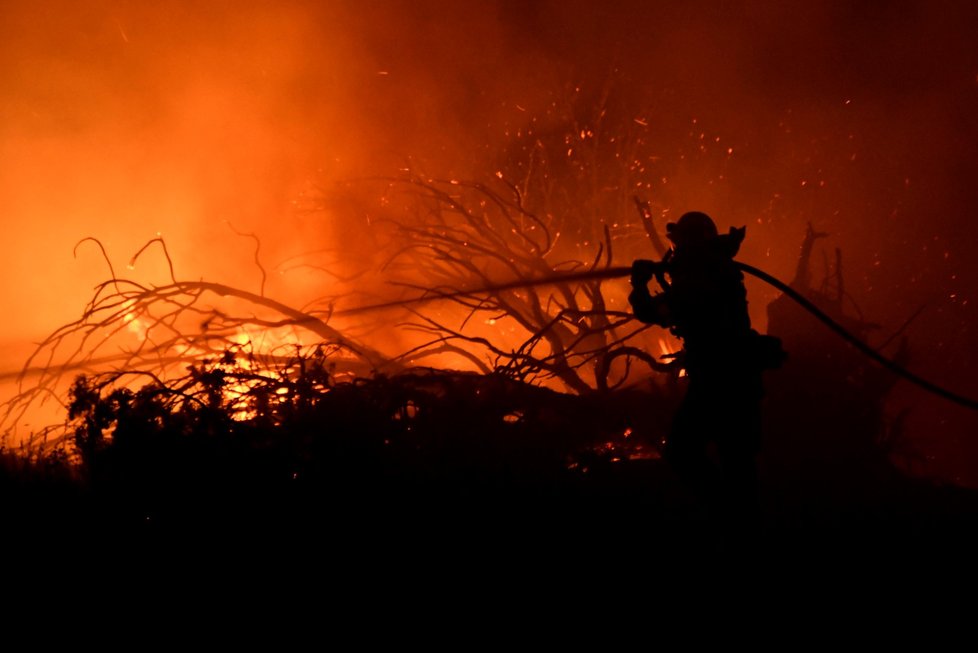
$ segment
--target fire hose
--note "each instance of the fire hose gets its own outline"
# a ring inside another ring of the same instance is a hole
[[[847,330],[802,294],[784,282],[760,269],[746,263],[734,261],[740,270],[764,282],[785,294],[860,352],[889,371],[931,393],[957,404],[978,411],[978,401],[956,393],[923,378],[881,354]],[[618,278],[630,276],[632,272],[631,266],[617,266],[605,268],[554,274],[549,276],[530,280],[524,279],[498,284],[491,284],[472,290],[458,290],[442,292],[433,291],[419,297],[398,300],[335,311],[333,315],[350,315],[412,305],[437,300],[476,296],[475,295],[548,285]]]

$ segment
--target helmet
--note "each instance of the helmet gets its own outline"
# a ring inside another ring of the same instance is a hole
[[[719,233],[714,222],[707,214],[700,212],[687,212],[681,216],[676,223],[670,223],[666,224],[667,237],[677,246],[695,245],[717,237]]]

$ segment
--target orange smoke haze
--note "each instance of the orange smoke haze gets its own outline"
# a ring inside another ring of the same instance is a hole
[[[497,58],[507,50],[499,41],[497,16],[467,16],[445,6],[415,7],[413,3],[382,4],[364,10],[355,3],[220,3],[176,2],[155,6],[127,2],[3,4],[0,146],[0,202],[6,231],[2,246],[8,280],[1,300],[17,318],[6,323],[3,342],[33,339],[74,316],[106,270],[95,249],[85,247],[74,260],[71,247],[85,235],[100,238],[119,265],[157,231],[166,238],[180,277],[226,279],[250,274],[251,244],[235,238],[225,222],[262,237],[266,264],[314,247],[335,247],[323,215],[297,215],[290,208],[305,185],[367,175],[390,174],[410,157],[485,174],[472,145],[496,137],[485,120],[467,117],[476,103],[495,111],[506,85],[524,88],[515,69]]]
[[[743,259],[789,279],[807,222],[832,235],[827,247],[842,247],[850,290],[868,317],[891,331],[922,304],[927,312],[906,331],[920,353],[913,364],[960,392],[978,395],[970,368],[978,362],[973,340],[978,321],[978,245],[973,217],[978,213],[978,50],[978,9],[931,2],[869,3],[692,2],[657,8],[645,2],[267,2],[6,2],[0,5],[0,261],[5,278],[0,301],[7,311],[0,337],[3,369],[17,367],[30,344],[77,315],[107,271],[95,247],[71,248],[86,235],[102,240],[120,271],[130,256],[159,231],[167,240],[179,278],[218,280],[256,291],[261,277],[252,263],[253,245],[228,228],[260,236],[266,266],[315,248],[355,249],[343,210],[310,213],[294,210],[304,188],[393,173],[407,163],[438,177],[486,178],[509,165],[530,131],[567,129],[567,111],[584,128],[593,127],[586,108],[605,100],[641,132],[655,158],[643,162],[644,195],[676,214],[696,208],[714,215],[721,228],[748,225]],[[946,432],[936,456],[967,450],[975,454],[946,474],[978,481],[978,446],[961,434],[976,430],[972,419],[912,394],[907,401]],[[272,274],[266,293],[298,304],[315,295],[319,277]],[[140,279],[163,281],[167,272],[157,256],[140,260]],[[759,323],[773,291],[751,285],[752,308]],[[595,220],[618,222],[610,208]]]

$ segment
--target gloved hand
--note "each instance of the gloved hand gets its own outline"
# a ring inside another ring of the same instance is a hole
[[[659,263],[651,260],[638,259],[633,262],[631,273],[631,282],[632,286],[639,287],[646,286],[652,278],[658,268]]]

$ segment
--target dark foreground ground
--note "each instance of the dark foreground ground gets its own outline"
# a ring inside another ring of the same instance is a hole
[[[818,569],[878,570],[903,576],[967,571],[978,556],[978,492],[904,476],[881,455],[784,453],[784,445],[767,447],[762,457],[760,505],[733,519],[709,508],[683,485],[656,452],[675,395],[631,393],[580,398],[464,375],[447,379],[442,375],[395,382],[383,379],[332,390],[317,407],[281,424],[241,424],[202,414],[141,422],[128,416],[113,439],[90,448],[80,467],[51,456],[28,461],[8,453],[0,473],[0,521],[7,560],[46,560],[45,564],[126,569],[136,573],[176,563],[301,575],[313,567],[343,576],[375,577],[377,573],[492,579],[503,569],[570,578],[648,579],[695,570],[719,573],[810,573]]]

